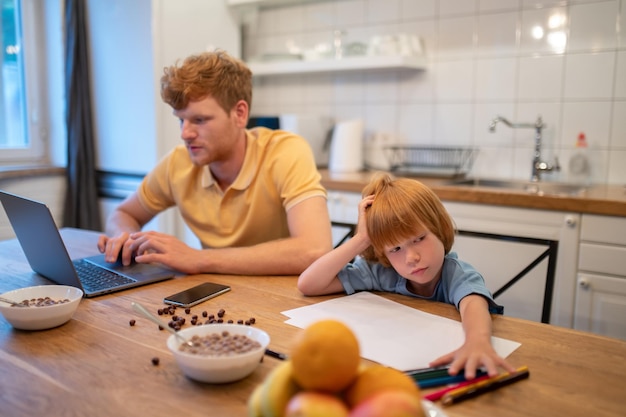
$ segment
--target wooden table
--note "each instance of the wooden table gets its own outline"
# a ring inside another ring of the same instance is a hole
[[[31,332],[15,330],[0,317],[0,415],[13,417],[45,415],[62,416],[246,416],[246,400],[252,391],[279,362],[266,356],[260,367],[248,378],[232,384],[214,385],[193,382],[182,375],[164,343],[169,334],[132,311],[130,301],[138,301],[154,311],[161,307],[164,296],[208,280],[231,285],[232,291],[192,308],[193,312],[226,310],[226,318],[241,319],[256,317],[256,326],[270,333],[272,349],[288,353],[294,337],[302,330],[286,324],[281,311],[315,303],[335,296],[305,298],[295,288],[296,277],[258,277],[215,275],[197,275],[177,278],[160,283],[82,301],[72,320],[61,327],[45,331]],[[522,343],[509,359],[516,366],[527,365],[531,372],[530,378],[505,388],[443,409],[447,416],[525,416],[582,416],[626,416],[626,342],[548,325],[506,317],[494,317],[494,335]],[[16,240],[0,241],[0,293],[19,287],[50,283],[31,271]],[[86,256],[95,253],[96,233],[64,228],[62,233],[72,257]],[[460,316],[452,306],[385,293],[387,298],[421,310],[458,320]],[[158,366],[151,364],[154,357],[161,358]],[[128,325],[131,318],[138,323],[134,326]]]

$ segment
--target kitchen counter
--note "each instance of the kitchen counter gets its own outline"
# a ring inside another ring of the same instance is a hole
[[[581,195],[537,195],[521,190],[486,187],[450,185],[451,178],[413,177],[431,187],[440,198],[445,201],[450,201],[536,209],[619,216],[626,216],[626,186],[614,185],[597,185],[588,187]],[[376,172],[372,171],[367,171],[352,173],[332,173],[325,169],[320,171],[322,178],[322,184],[330,191],[343,191],[360,193],[364,187]]]
[[[626,216],[626,186],[614,185],[597,185],[588,187],[582,195],[534,195],[521,190],[471,186],[460,186],[450,185],[451,179],[447,178],[421,177],[414,177],[433,189],[442,200],[461,202],[525,208],[620,216]],[[322,177],[322,183],[329,191],[344,191],[360,193],[376,171],[367,171],[352,173],[330,173],[327,169],[320,170]],[[39,176],[59,175],[64,173],[64,168],[48,166],[46,167],[25,166],[21,167],[0,167],[0,179],[19,178]]]

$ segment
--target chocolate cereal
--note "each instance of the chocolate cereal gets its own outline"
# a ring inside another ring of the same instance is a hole
[[[71,301],[68,299],[64,299],[54,300],[49,297],[42,297],[38,298],[26,299],[16,305],[12,305],[12,307],[42,307],[67,303]]]
[[[180,347],[181,351],[193,354],[211,356],[232,356],[252,351],[261,347],[260,343],[247,337],[246,335],[230,334],[227,330],[220,333],[214,333],[203,336],[194,335],[190,340],[193,344],[193,348],[184,343]]]

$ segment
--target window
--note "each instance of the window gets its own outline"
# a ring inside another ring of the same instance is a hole
[[[0,0],[1,8],[0,35],[0,43],[2,50],[0,57],[0,163],[12,162],[17,163],[41,160],[44,155],[43,151],[45,110],[45,95],[41,91],[42,81],[46,71],[37,71],[38,68],[45,68],[36,61],[42,56],[45,43],[38,43],[37,39],[43,36],[41,5],[37,5],[31,0]]]

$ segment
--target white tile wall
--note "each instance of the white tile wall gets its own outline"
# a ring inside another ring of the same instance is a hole
[[[562,52],[567,44],[562,44],[560,41],[566,33],[567,15],[567,9],[563,7],[536,8],[522,9],[520,20],[520,52],[521,56],[530,54],[549,53],[558,53]]]
[[[518,12],[504,12],[506,13],[489,14],[485,14],[478,16],[477,31],[477,55],[496,56],[516,55],[517,47],[517,24]]]
[[[453,15],[462,14],[471,14],[476,10],[478,1],[476,0],[439,0],[439,12],[441,16]]]
[[[442,18],[438,20],[437,47],[437,58],[444,60],[456,59],[460,58],[465,59],[474,56],[474,46],[475,34],[477,29],[475,16],[458,16]]]
[[[584,51],[593,50],[615,49],[617,40],[616,33],[617,18],[620,6],[618,1],[605,1],[607,2],[584,4],[576,4],[571,6],[569,12],[569,30],[568,51],[575,51],[580,50]]]
[[[520,57],[519,62],[518,97],[519,101],[534,100],[532,101],[545,100],[556,101],[561,97],[563,88],[563,56],[559,55],[537,55],[539,56]]]
[[[621,51],[617,53],[616,78],[614,90],[614,95],[615,99],[626,99],[626,51]],[[623,46],[626,47],[626,38],[622,43]],[[626,20],[624,24],[626,27]]]
[[[420,35],[428,65],[425,71],[360,72],[336,74],[309,74],[255,79],[253,114],[289,112],[316,112],[339,120],[357,117],[365,118],[367,137],[379,132],[396,135],[399,142],[480,147],[480,152],[470,175],[524,179],[530,176],[534,134],[530,129],[511,129],[499,123],[495,133],[488,133],[487,126],[493,117],[501,115],[515,122],[534,122],[540,114],[545,122],[543,154],[546,161],[558,156],[563,170],[549,178],[567,180],[567,166],[579,132],[586,134],[593,163],[593,181],[600,183],[626,184],[626,0],[334,0],[260,9],[257,23],[246,27],[244,38],[245,59],[267,52],[282,52],[330,45],[335,28],[344,31],[344,42],[369,42],[374,35],[405,33]]]
[[[570,54],[566,56],[565,69],[564,91],[563,93],[564,99],[609,99],[613,96],[613,92],[615,83],[615,52],[595,52],[593,53]]]
[[[626,102],[615,102],[613,108],[611,133],[610,146],[615,149],[626,150]]]

